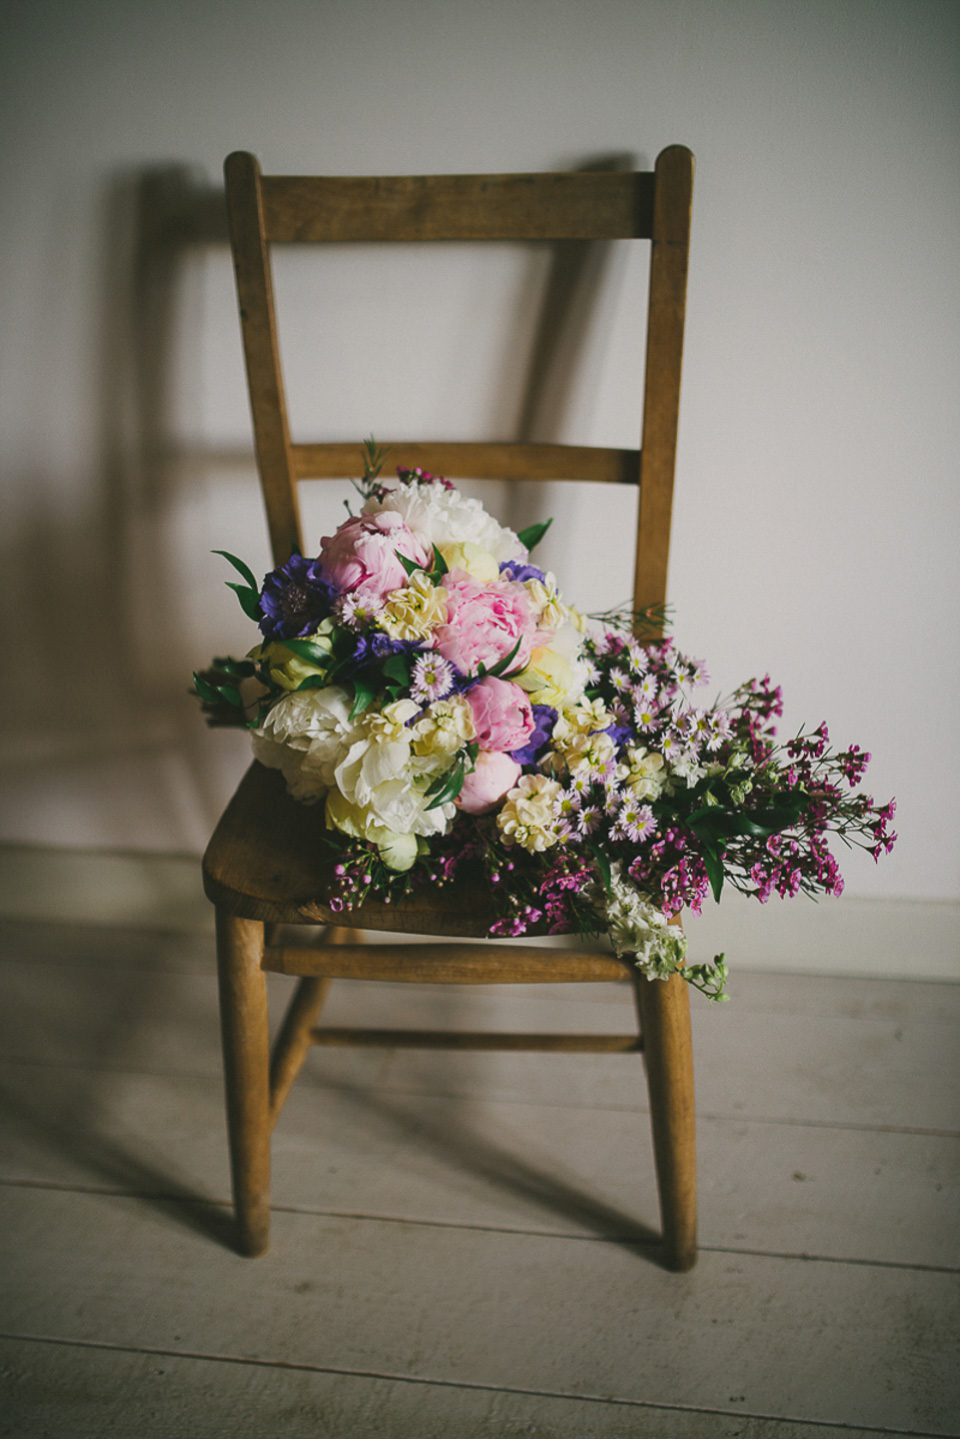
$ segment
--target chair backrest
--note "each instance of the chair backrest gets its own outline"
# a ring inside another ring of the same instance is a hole
[[[454,478],[551,480],[567,479],[640,485],[634,600],[637,610],[664,604],[677,433],[694,156],[680,145],[661,152],[653,172],[584,172],[478,176],[350,177],[263,176],[254,155],[235,151],[225,162],[226,192],[257,456],[275,563],[302,549],[297,486],[299,480],[348,477],[356,472],[357,443],[294,444],[291,440],[279,353],[270,260],[272,245],[391,241],[463,241],[650,240],[651,248],[642,433],[636,450],[529,443],[391,443],[392,454],[405,464]]]

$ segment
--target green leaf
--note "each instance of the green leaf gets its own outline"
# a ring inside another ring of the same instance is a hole
[[[448,573],[448,567],[444,558],[436,544],[434,544],[433,548],[434,566],[433,573],[438,579]]]
[[[426,567],[412,560],[398,551],[394,551],[395,555],[403,567],[409,577],[418,571],[424,571]]]
[[[553,522],[552,518],[542,522],[536,523],[518,532],[518,539],[530,553],[541,540]]]
[[[611,893],[612,878],[610,860],[599,845],[590,844],[589,848],[600,872],[604,888],[607,893]]]
[[[211,668],[230,676],[243,679],[252,677],[256,672],[256,664],[250,660],[236,660],[231,657],[215,657]]]
[[[376,691],[365,681],[357,677],[354,681],[354,697],[350,715],[351,720],[355,719],[372,704]]]
[[[715,902],[719,903],[723,886],[724,878],[723,866],[717,851],[710,847],[705,847],[703,851],[703,860]]]
[[[217,691],[214,686],[207,682],[202,676],[195,672],[193,676],[195,691],[201,699],[211,704],[217,704],[219,701],[219,696]]]
[[[430,803],[426,807],[427,811],[455,799],[460,793],[464,783],[466,771],[463,757],[461,755],[449,770],[432,783],[426,793],[432,796]]]
[[[519,639],[509,654],[504,657],[488,670],[484,671],[485,674],[492,677],[496,677],[501,675],[507,670],[519,651],[521,640]]]
[[[298,639],[288,639],[280,642],[286,648],[299,657],[310,661],[326,668],[330,664],[331,656],[329,652],[311,641]]]
[[[383,673],[387,678],[404,687],[410,684],[410,670],[408,660],[401,654],[394,654],[389,656],[383,665]]]
[[[251,569],[240,559],[228,552],[221,550],[214,550],[212,553],[222,556],[238,571],[250,587],[259,595],[259,585]]]
[[[260,616],[259,593],[256,589],[252,589],[234,582],[228,582],[227,586],[235,592],[246,615],[255,622],[259,622]]]
[[[240,709],[244,708],[242,697],[238,689],[232,685],[224,684],[216,686],[217,691],[221,698],[236,708]]]

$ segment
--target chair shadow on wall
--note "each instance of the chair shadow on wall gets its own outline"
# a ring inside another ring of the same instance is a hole
[[[257,487],[251,444],[228,450],[175,439],[177,319],[185,257],[213,246],[229,265],[224,191],[184,165],[170,165],[114,176],[103,201],[104,236],[99,346],[99,486],[85,519],[68,530],[39,517],[31,563],[43,598],[33,618],[35,645],[64,650],[67,669],[84,647],[62,642],[77,624],[77,579],[82,580],[83,612],[110,618],[111,663],[97,668],[94,691],[83,663],[68,680],[95,710],[121,716],[131,735],[145,730],[148,745],[173,746],[184,760],[197,803],[213,827],[223,801],[194,741],[200,719],[180,686],[199,661],[163,625],[178,609],[178,569],[170,516],[185,487],[223,469],[248,471],[252,493]],[[169,1174],[153,1139],[138,1153],[106,1137],[99,1124],[112,1058],[136,1053],[136,1035],[147,1031],[171,977],[159,967],[139,970],[135,985],[126,986],[123,1013],[108,1007],[91,1041],[98,1066],[74,1075],[69,1113],[54,1119],[36,1103],[10,1096],[22,1124],[34,1126],[40,1139],[88,1167],[92,1178],[161,1201],[178,1200],[184,1223],[224,1239],[227,1217],[206,1198],[178,1181],[175,1142],[171,1136]],[[507,419],[497,439],[531,440],[554,437],[578,374],[578,359],[613,261],[613,243],[566,241],[552,246],[545,284],[541,258],[531,258],[529,275],[543,296],[532,344],[525,334],[530,366],[520,395],[502,393],[495,402]],[[418,1141],[480,1176],[611,1238],[634,1244],[659,1237],[575,1186],[558,1180],[473,1131],[467,1114],[452,1101],[447,1120],[418,1130]],[[403,1111],[375,1092],[355,1090],[350,1097],[372,1114],[405,1130]],[[557,168],[592,170],[629,169],[646,164],[632,155],[609,155]],[[158,781],[147,800],[163,816],[175,801]],[[518,527],[529,519],[522,494],[500,518]],[[158,665],[144,662],[150,637],[164,648]],[[90,718],[83,742],[97,748],[95,721]],[[90,984],[103,982],[91,965]]]

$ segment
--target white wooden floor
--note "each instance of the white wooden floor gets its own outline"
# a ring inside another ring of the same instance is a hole
[[[637,1056],[557,1056],[315,1051],[275,1134],[273,1248],[262,1260],[242,1260],[228,1248],[228,1185],[212,955],[208,937],[9,921],[1,926],[0,1435],[77,1439],[81,1436],[372,1436],[634,1436],[817,1439],[828,1434],[960,1434],[960,1111],[957,1052],[960,985],[741,973],[725,1008],[695,999],[702,1253],[693,1273],[673,1276],[657,1265],[657,1212],[641,1061]],[[340,985],[329,1015],[380,1022],[620,1029],[631,1003],[620,988],[481,991]]]

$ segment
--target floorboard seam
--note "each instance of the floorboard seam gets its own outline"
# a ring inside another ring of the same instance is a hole
[[[863,1133],[894,1134],[960,1140],[960,1130],[920,1126],[751,1115],[706,1111],[697,1111],[697,1120],[701,1122],[847,1131]],[[0,1066],[44,1067],[59,1072],[80,1070],[85,1073],[122,1074],[136,1077],[222,1083],[222,1074],[218,1071],[200,1071],[169,1069],[146,1069],[115,1065],[94,1064],[82,1061],[58,1061],[27,1056],[3,1055],[0,1059]],[[623,1113],[649,1119],[649,1110],[618,1105],[593,1104],[572,1106],[568,1103],[556,1104],[547,1101],[481,1093],[466,1095],[453,1092],[399,1088],[385,1091],[397,1098],[425,1098],[450,1102],[550,1109],[569,1108],[600,1113]],[[362,1095],[367,1087],[376,1094],[384,1094],[383,1087],[375,1084],[364,1086],[318,1082],[314,1078],[313,1089]]]
[[[279,1359],[261,1359],[242,1356],[63,1337],[51,1335],[21,1334],[0,1331],[0,1341],[32,1343],[177,1360],[182,1359],[211,1363],[224,1363],[266,1369],[277,1369],[493,1394],[502,1394],[649,1410],[808,1425],[815,1427],[857,1431],[865,1428],[893,1436],[912,1436],[916,1439],[955,1439],[949,1431],[906,1429],[764,1412],[670,1403],[603,1395],[583,1394],[464,1380],[453,1380],[383,1371]]]
[[[476,1223],[334,1209],[321,1209],[272,1202],[270,1213],[321,1219],[334,1219],[474,1233],[488,1233],[580,1243],[610,1244],[642,1250],[657,1249],[661,1239],[628,1233],[604,1235],[566,1233],[559,1231]],[[166,1191],[129,1190],[71,1183],[0,1176],[0,1188],[33,1189],[61,1193],[166,1203],[196,1208],[227,1210],[232,1206],[229,1199],[179,1194]],[[960,1266],[831,1255],[799,1251],[783,1251],[700,1243],[699,1253],[898,1270],[921,1273],[960,1274]]]

